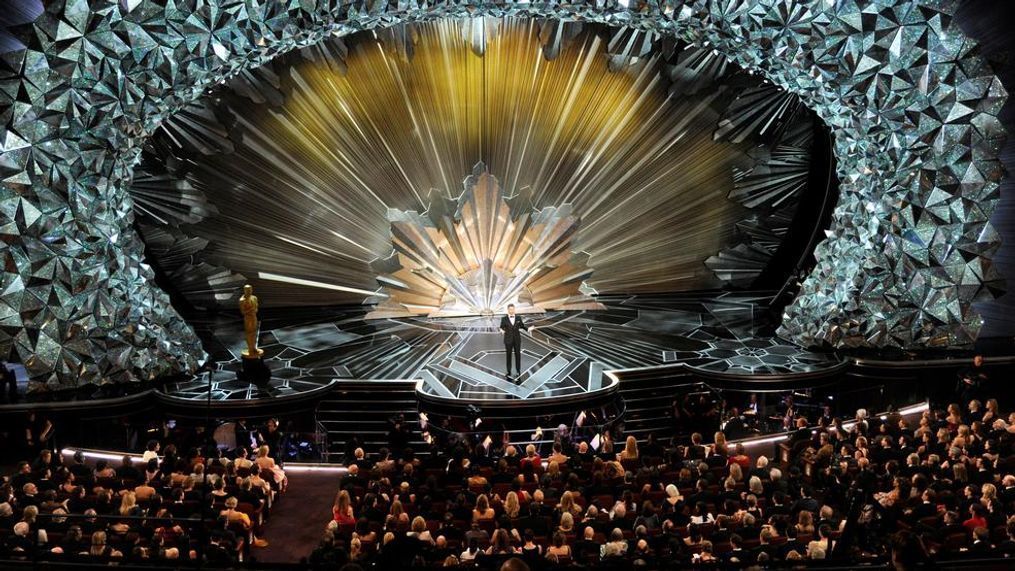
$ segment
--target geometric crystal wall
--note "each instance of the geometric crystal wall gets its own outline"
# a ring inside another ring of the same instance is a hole
[[[165,119],[216,82],[296,47],[311,45],[325,37],[427,18],[517,15],[560,20],[584,20],[632,28],[631,49],[667,36],[710,48],[798,97],[833,129],[841,196],[826,238],[816,252],[818,263],[787,312],[781,332],[797,343],[918,347],[969,343],[981,325],[971,303],[1000,289],[989,258],[1000,242],[987,221],[998,199],[1003,128],[996,117],[1007,94],[968,38],[950,24],[954,2],[938,0],[707,0],[630,3],[625,1],[552,3],[378,2],[319,0],[123,0],[119,2],[51,1],[37,20],[12,32],[24,47],[0,55],[0,181],[0,237],[4,243],[0,307],[0,356],[16,352],[35,379],[54,386],[144,378],[170,371],[192,369],[204,355],[193,332],[179,317],[154,282],[132,223],[132,204],[127,191],[140,143]]]

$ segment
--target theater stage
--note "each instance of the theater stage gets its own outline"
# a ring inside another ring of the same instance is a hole
[[[835,354],[810,351],[774,337],[766,293],[717,293],[713,295],[633,296],[599,296],[606,311],[554,311],[525,317],[531,328],[522,341],[522,374],[510,380],[504,377],[504,348],[495,317],[363,319],[370,307],[294,309],[263,312],[259,344],[273,373],[269,385],[259,387],[237,379],[243,345],[240,318],[226,315],[194,321],[211,356],[209,371],[165,387],[167,394],[184,399],[207,399],[210,387],[212,400],[240,400],[279,397],[321,389],[335,381],[417,381],[417,396],[429,400],[512,404],[549,399],[578,398],[616,387],[608,372],[683,364],[696,370],[755,380],[766,376],[779,377],[837,367],[841,361]]]

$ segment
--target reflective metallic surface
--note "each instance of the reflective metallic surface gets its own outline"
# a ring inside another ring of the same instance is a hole
[[[571,212],[571,205],[526,212],[517,207],[512,211],[498,181],[479,162],[464,183],[465,189],[457,201],[450,201],[436,192],[426,213],[389,211],[394,249],[390,257],[375,262],[381,288],[380,297],[366,301],[377,305],[367,319],[421,315],[444,317],[503,313],[510,303],[518,313],[541,313],[547,310],[592,310],[605,308],[581,291],[592,272],[587,266],[588,255],[571,249],[580,222]]]

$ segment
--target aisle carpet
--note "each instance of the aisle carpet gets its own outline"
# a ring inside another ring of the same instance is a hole
[[[287,491],[272,512],[265,536],[269,543],[267,548],[253,548],[252,556],[259,562],[294,563],[309,555],[319,542],[324,530],[331,518],[331,509],[334,497],[338,490],[340,475],[332,473],[311,473],[289,474],[289,485]]]

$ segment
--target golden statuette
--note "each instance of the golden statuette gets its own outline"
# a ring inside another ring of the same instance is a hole
[[[249,284],[244,286],[243,290],[243,294],[239,299],[239,308],[243,317],[244,323],[244,333],[247,345],[247,349],[242,351],[243,358],[260,358],[263,354],[263,350],[257,348],[257,342],[258,328],[257,313],[259,305],[257,296],[253,295],[253,287]]]

